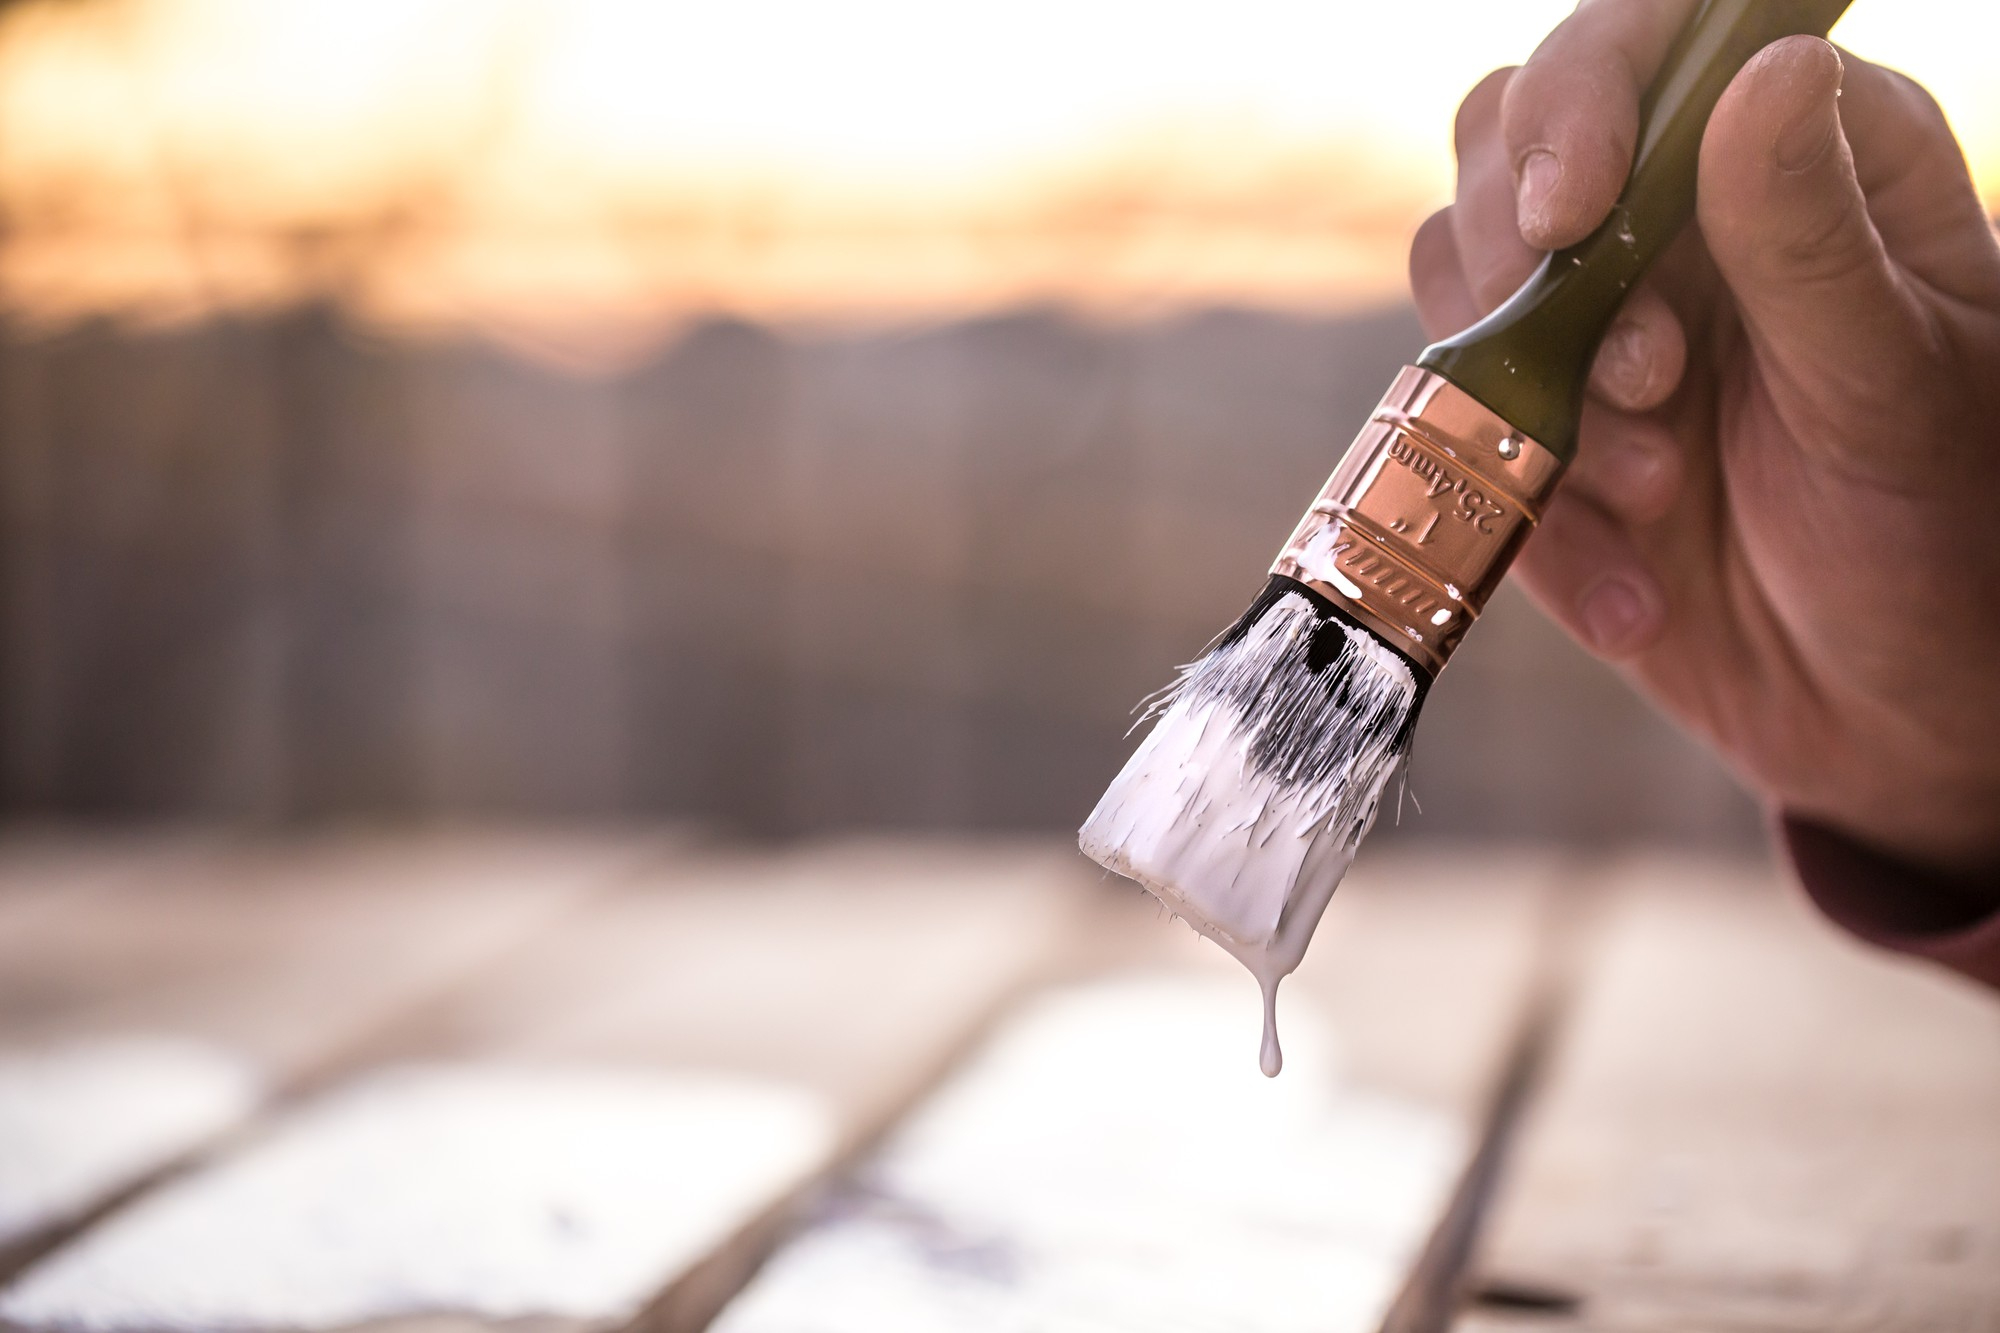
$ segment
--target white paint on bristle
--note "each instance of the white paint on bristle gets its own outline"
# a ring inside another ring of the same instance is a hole
[[[1321,614],[1304,596],[1289,592],[1273,601],[1253,623],[1190,666],[1151,711],[1157,721],[1080,830],[1080,846],[1096,862],[1139,883],[1246,966],[1263,990],[1265,1023],[1260,1065],[1273,1076],[1283,1064],[1275,1026],[1275,989],[1300,963],[1311,935],[1375,816],[1381,793],[1407,752],[1408,721],[1420,691],[1409,663],[1367,633]],[[1345,636],[1330,655],[1323,637]],[[1320,661],[1311,660],[1315,637],[1322,638]]]

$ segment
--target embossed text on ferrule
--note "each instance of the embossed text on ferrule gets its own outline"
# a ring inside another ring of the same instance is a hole
[[[1561,462],[1440,376],[1407,368],[1347,452],[1273,566],[1272,572],[1304,582],[1343,604],[1377,632],[1435,670],[1440,669],[1501,578],[1561,474]]]
[[[1434,501],[1445,495],[1454,496],[1454,502],[1443,511],[1459,521],[1471,523],[1483,533],[1491,534],[1493,521],[1506,517],[1506,510],[1494,501],[1477,483],[1477,479],[1459,473],[1421,448],[1411,436],[1400,430],[1391,435],[1388,447],[1389,458],[1407,468],[1427,485],[1427,497]]]
[[[1375,461],[1331,483],[1318,511],[1337,521],[1368,526],[1381,542],[1440,586],[1448,584],[1466,590],[1465,599],[1476,609],[1490,590],[1490,581],[1528,519],[1520,507],[1492,496],[1475,473],[1451,464],[1401,428],[1383,425],[1371,441],[1366,435],[1356,446],[1368,448]]]

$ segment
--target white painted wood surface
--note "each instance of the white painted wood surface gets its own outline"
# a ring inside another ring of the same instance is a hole
[[[1293,1020],[1287,1073],[1266,1081],[1249,1058],[1239,989],[1221,978],[1167,977],[1100,982],[1043,997],[1017,1014],[966,1071],[904,1127],[826,1219],[785,1249],[716,1324],[717,1333],[887,1333],[1061,1328],[1366,1333],[1379,1325],[1450,1194],[1465,1150],[1464,1127],[1435,1107],[1354,1086],[1343,1077],[1335,1043],[1302,1014]]]
[[[74,897],[18,887],[0,846],[0,1097],[36,1081],[118,1088],[152,1056],[163,1087],[195,1070],[129,1045],[106,1073],[60,1060],[147,1034],[214,1056],[206,1098],[188,1096],[184,1145],[240,1119],[258,1081],[327,1090],[120,1209],[33,1269],[5,1295],[8,1333],[147,1327],[154,1333],[392,1323],[465,1333],[533,1319],[536,1333],[697,1328],[732,1293],[724,1333],[841,1333],[851,1328],[1242,1330],[1378,1328],[1458,1182],[1549,960],[1550,922],[1577,918],[1573,865],[1488,850],[1364,857],[1282,1002],[1291,1067],[1276,1085],[1256,1075],[1257,988],[1235,965],[1136,895],[1081,886],[1067,853],[880,844],[640,861],[606,841],[440,844],[414,858],[389,839],[332,844],[310,866],[275,853],[202,850],[151,878],[101,868]],[[2000,1006],[1970,986],[1848,943],[1760,872],[1684,859],[1634,860],[1609,877],[1565,1033],[1499,1200],[1479,1269],[1485,1279],[1582,1299],[1578,1315],[1480,1309],[1456,1330],[1978,1330],[2000,1308]],[[997,1011],[1006,1021],[745,1288],[793,1202],[905,1109]],[[1086,979],[1024,1006],[1022,993],[1063,972]],[[1138,973],[1132,990],[1086,980]]]
[[[30,1270],[0,1311],[14,1329],[332,1327],[361,1320],[442,1317],[477,1326],[530,1316],[566,1328],[613,1326],[642,1316],[652,1328],[696,1327],[741,1280],[787,1201],[909,1102],[997,1006],[1045,975],[1076,942],[1096,892],[1070,853],[957,845],[848,844],[777,855],[689,854],[663,862],[543,929],[504,964],[406,1013],[367,1043],[371,1058],[432,1073],[367,1079],[281,1117],[267,1136],[142,1199]]]
[[[1694,1330],[1967,1331],[2000,1328],[2000,1005],[1993,994],[1921,964],[1865,949],[1823,921],[1771,871],[1664,857],[1629,864],[1606,885],[1601,936],[1589,954],[1566,1034],[1510,1169],[1480,1264],[1486,1278],[1518,1292],[1580,1301],[1574,1314],[1482,1311],[1461,1319],[1457,1333],[1580,1328],[1636,1333]]]
[[[100,1329],[337,1328],[373,1320],[446,1312],[498,1321],[537,1315],[612,1322],[632,1318],[657,1289],[819,1165],[833,1138],[833,1119],[821,1099],[787,1088],[740,1079],[522,1066],[464,1065],[388,1068],[323,1097],[227,1160],[164,1187],[39,1267],[0,1299],[0,1319],[27,1326]]]
[[[1367,859],[1337,897],[1312,956],[1282,994],[1288,1067],[1276,1081],[1257,1073],[1258,987],[1229,958],[1131,893],[1101,926],[1099,965],[1141,974],[1055,994],[1021,1010],[719,1318],[717,1333],[895,1333],[905,1330],[1374,1330],[1382,1325],[1459,1183],[1533,989],[1557,864],[1549,858],[1491,851],[1477,858],[1397,855]]]
[[[416,1005],[459,983],[657,854],[657,839],[466,834],[417,837],[336,837],[270,844],[221,839],[28,836],[0,841],[0,1266],[34,1247],[36,1239],[239,1124],[272,1092],[323,1075]]]
[[[75,1217],[97,1199],[207,1141],[245,1118],[264,1095],[261,1079],[247,1062],[213,1046],[178,1039],[110,1037],[72,1040],[38,1049],[0,1052],[0,1249],[23,1240],[45,1225]]]

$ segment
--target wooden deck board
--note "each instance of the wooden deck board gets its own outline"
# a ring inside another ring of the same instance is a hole
[[[1045,997],[1009,1019],[962,1073],[920,1111],[720,1318],[721,1333],[880,1333],[885,1329],[1059,1327],[1374,1331],[1389,1315],[1480,1142],[1483,1118],[1532,995],[1559,866],[1547,857],[1390,857],[1370,861],[1337,896],[1311,961],[1287,987],[1281,1009],[1289,1044],[1286,1073],[1269,1083],[1256,1073],[1259,1008],[1255,984],[1224,955],[1132,894],[1108,914],[1096,982]]]
[[[564,1329],[643,1321],[654,1327],[697,1327],[755,1261],[787,1199],[836,1165],[932,1078],[995,1006],[1056,963],[1092,895],[1069,853],[852,845],[774,856],[697,856],[663,866],[549,931],[480,982],[429,1004],[368,1047],[378,1072],[327,1090],[220,1160],[148,1196],[32,1270],[4,1299],[12,1328],[42,1328],[97,1321],[176,1329],[238,1324],[319,1327],[439,1316],[466,1328],[540,1314]],[[262,1273],[288,1271],[299,1286],[292,1318]],[[312,1242],[327,1224],[348,1238],[332,1251]],[[467,1273],[509,1273],[509,1278],[470,1284]],[[718,1098],[740,1109],[717,1121]],[[596,1150],[631,1164],[613,1171]],[[383,1166],[408,1153],[407,1170]]]
[[[90,898],[142,879],[156,878],[168,867],[211,851],[216,839],[195,834],[101,834],[62,829],[28,827],[0,834],[0,942],[35,929],[42,918],[76,911]]]
[[[380,1053],[387,1059],[511,1058],[700,1068],[771,1077],[806,1086],[829,1100],[848,1135],[869,1132],[967,1038],[968,1030],[1000,1001],[1048,972],[1077,942],[1092,895],[1077,858],[1060,847],[856,841],[767,856],[721,857],[669,866],[556,930],[479,986],[416,1015]]]
[[[1573,1312],[1480,1310],[1461,1319],[1457,1333],[1562,1328],[1651,1333],[1675,1329],[1972,1331],[2000,1326],[2000,1010],[1991,995],[1924,967],[1864,950],[1818,919],[1768,871],[1664,859],[1631,865],[1615,878],[1566,1034],[1507,1177],[1480,1265],[1488,1281],[1527,1305],[1577,1303]]]
[[[1396,1288],[1447,1280],[1415,1260],[1474,1155],[1552,975],[1556,939],[1580,940],[1574,994],[1478,1256],[1485,1288],[1574,1309],[1471,1309],[1456,1330],[1982,1330],[2000,1305],[2000,1014],[1989,997],[1940,975],[1864,952],[1741,863],[1636,858],[1613,867],[1582,930],[1576,884],[1601,873],[1573,860],[1476,850],[1364,857],[1280,1007],[1293,1063],[1276,1090],[1254,1077],[1258,997],[1246,975],[1135,892],[1091,887],[1062,850],[868,843],[634,860],[630,845],[570,843],[350,843],[306,862],[255,849],[199,847],[153,873],[107,855],[73,896],[46,893],[35,856],[0,847],[0,1046],[19,1050],[146,1032],[191,1037],[277,1084],[311,1092],[201,1167],[129,1203],[7,1291],[13,1329],[40,1333],[92,1317],[173,1333],[223,1325],[483,1333],[526,1319],[541,1333],[696,1329],[741,1289],[719,1327],[729,1333],[867,1333],[1053,1314],[1148,1330],[1202,1309],[1245,1333],[1381,1327]],[[1268,1156],[1254,1189],[1186,1158],[1254,1120]],[[1017,998],[1053,975],[1103,998],[1092,1019]],[[868,1151],[755,1280],[797,1201]],[[604,1280],[557,1300],[548,1258],[568,1245]],[[1135,973],[1169,989],[1131,1004],[1086,983]],[[1123,1077],[1084,1058],[1106,1046],[1153,1051]],[[331,1225],[359,1268],[325,1269],[312,1239]],[[240,1275],[274,1270],[319,1283],[312,1299]],[[241,1242],[202,1257],[187,1238],[215,1225]],[[987,1061],[1011,1041],[1031,1054],[996,1075]],[[1075,1167],[1035,1183],[1044,1150]],[[171,1269],[177,1307],[146,1285]],[[952,1081],[897,1120],[947,1068]],[[355,1282],[396,1300],[350,1301]]]
[[[1525,849],[1447,846],[1439,851],[1393,850],[1376,859],[1364,857],[1334,899],[1305,964],[1289,983],[1293,999],[1316,1006],[1342,1038],[1357,1082],[1431,1102],[1470,1122],[1481,1116],[1501,1077],[1514,1040],[1549,962],[1553,928],[1583,863],[1571,856]]]
[[[649,853],[646,840],[463,835],[420,837],[331,837],[298,842],[28,838],[0,844],[0,1056],[5,1056],[4,1097],[14,1134],[0,1183],[17,1197],[1,1199],[0,1274],[40,1249],[47,1234],[241,1121],[269,1096],[325,1075],[400,1015],[456,984],[637,866]]]

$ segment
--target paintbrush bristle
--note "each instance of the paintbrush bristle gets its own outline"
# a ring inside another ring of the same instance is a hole
[[[1289,578],[1275,578],[1249,611],[1146,710],[1154,725],[1080,830],[1081,848],[1101,865],[1136,880],[1247,964],[1269,986],[1295,968],[1316,923],[1374,818],[1385,786],[1406,756],[1424,686],[1408,661]]]

